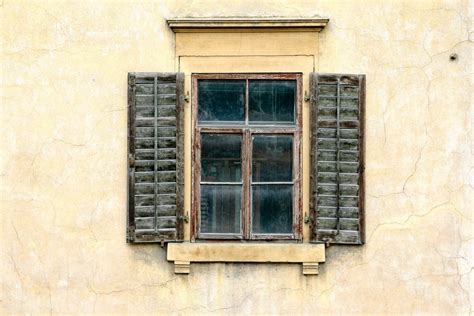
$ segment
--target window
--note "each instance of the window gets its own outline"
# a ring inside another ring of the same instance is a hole
[[[346,244],[359,245],[364,243],[365,76],[352,74],[323,74],[314,72],[318,53],[317,34],[327,23],[328,19],[211,19],[193,18],[167,21],[176,34],[177,72],[128,73],[128,190],[127,239],[128,243],[167,243],[167,260],[174,261],[176,273],[189,273],[191,262],[290,262],[303,264],[303,274],[318,274],[318,262],[325,262],[324,244]]]
[[[184,73],[130,73],[129,77],[128,216],[127,234],[129,242],[167,242],[197,239],[232,240],[302,240],[301,153],[301,74],[267,75],[234,74],[230,75],[194,75],[192,107],[194,119],[185,123],[184,114],[185,110]],[[362,244],[364,240],[364,126],[365,75],[312,73],[309,79],[310,96],[305,99],[311,109],[310,160],[310,184],[309,209],[303,223],[309,227],[309,238],[313,243]],[[190,209],[184,208],[185,168],[185,151],[192,153],[192,171],[188,175],[188,187],[191,192]],[[185,124],[193,129],[193,145],[184,148]]]
[[[186,108],[194,119],[185,121],[184,73],[130,73],[129,78],[128,149],[129,161],[127,241],[131,243],[168,243],[168,260],[175,261],[175,273],[189,273],[190,262],[288,262],[303,263],[303,274],[317,274],[318,262],[324,262],[324,244],[364,244],[364,131],[365,75],[310,73],[308,85],[310,92],[305,101],[311,110],[310,120],[309,159],[310,191],[308,213],[302,216],[301,169],[302,74],[244,74],[192,75],[193,105]],[[307,225],[306,236],[311,243],[239,242],[244,241],[303,241],[302,225]],[[185,178],[185,151],[191,154],[192,171]],[[185,179],[191,194],[189,210],[184,205]],[[185,149],[184,134],[195,140]],[[209,240],[221,242],[179,242],[196,240]],[[184,133],[187,124],[193,133]],[[240,241],[229,244],[224,241]]]
[[[301,74],[195,74],[193,78],[193,117],[194,125],[193,160],[193,194],[192,217],[193,237],[198,239],[243,240],[297,240],[301,238],[300,175],[301,101]]]

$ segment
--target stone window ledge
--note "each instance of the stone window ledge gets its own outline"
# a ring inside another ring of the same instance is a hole
[[[318,264],[325,261],[325,248],[323,244],[297,244],[241,243],[195,243],[185,242],[183,243],[169,243],[167,247],[167,261],[174,261],[175,269],[175,273],[186,274],[190,274],[190,264],[193,262],[240,262],[263,263],[301,263],[303,268],[302,271],[304,275],[318,274]]]

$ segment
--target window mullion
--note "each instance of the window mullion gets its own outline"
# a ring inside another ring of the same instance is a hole
[[[246,79],[246,84],[245,101],[245,107],[244,111],[245,117],[245,126],[248,126],[249,122],[249,81],[250,80]]]
[[[250,132],[248,128],[244,128],[243,133],[242,156],[242,166],[243,164],[242,173],[243,180],[242,209],[242,219],[243,235],[245,239],[249,239],[250,235],[250,228],[251,208],[250,199],[251,199],[250,190],[251,164],[251,147]],[[244,104],[245,108],[244,110],[245,118],[245,126],[248,126],[249,122],[249,81],[247,77],[246,81],[245,100]]]
[[[193,202],[194,206],[192,209],[194,213],[193,215],[194,221],[193,230],[193,237],[197,237],[200,231],[201,221],[201,187],[200,183],[201,179],[201,131],[200,127],[195,129],[194,150],[194,166],[193,183],[195,198]]]
[[[294,131],[293,137],[294,141],[293,146],[293,206],[293,230],[295,237],[299,239],[302,238],[302,229],[301,225],[302,211],[303,211],[301,201],[301,179],[302,175],[301,152],[301,131]]]
[[[250,202],[251,198],[250,192],[251,166],[251,144],[250,133],[249,129],[243,129],[242,157],[242,166],[243,187],[242,214],[242,220],[243,232],[244,238],[248,239],[250,236],[250,230],[251,206]]]

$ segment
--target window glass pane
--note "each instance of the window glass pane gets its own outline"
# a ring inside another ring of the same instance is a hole
[[[199,122],[214,123],[242,123],[244,120],[244,105],[245,87],[246,85],[245,80],[198,80],[198,112]]]
[[[201,222],[200,233],[240,233],[241,194],[241,185],[201,185]]]
[[[296,81],[292,80],[288,81],[282,80],[249,80],[249,122],[255,124],[261,123],[266,124],[285,124],[294,123],[294,113],[296,89]]]
[[[252,233],[263,234],[292,233],[292,220],[293,208],[292,185],[252,185],[252,206],[253,210],[252,221]]]
[[[201,134],[201,181],[214,182],[241,182],[241,142],[242,136],[235,134]]]
[[[288,135],[272,135],[270,136],[254,136],[253,139],[252,176],[252,181],[257,182],[288,181],[292,181],[293,147],[293,137]]]

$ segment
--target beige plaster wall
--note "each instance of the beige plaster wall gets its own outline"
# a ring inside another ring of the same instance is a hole
[[[1,313],[98,313],[190,313],[389,314],[468,314],[473,312],[473,199],[472,78],[473,4],[466,1],[282,1],[144,1],[136,2],[112,1],[5,1],[0,6],[2,51],[1,58],[0,154],[1,260]],[[365,73],[367,77],[367,194],[366,198],[367,244],[361,247],[332,247],[327,250],[325,263],[316,277],[305,277],[297,264],[193,264],[190,276],[175,275],[165,259],[165,250],[153,245],[129,245],[125,244],[126,185],[126,72],[131,71],[174,71],[176,67],[174,34],[167,28],[164,18],[179,16],[323,16],[332,19],[319,37],[316,69],[321,72]],[[458,53],[457,61],[448,61],[451,53]]]

